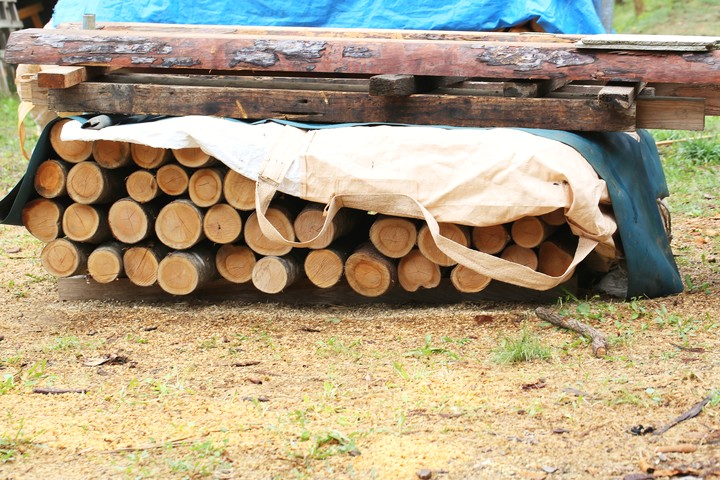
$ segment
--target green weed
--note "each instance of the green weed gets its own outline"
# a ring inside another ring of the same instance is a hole
[[[524,327],[521,335],[517,338],[502,338],[499,346],[493,350],[492,356],[492,360],[498,363],[504,364],[530,361],[538,359],[545,360],[551,358],[551,350],[542,344],[537,336]]]
[[[404,356],[423,357],[427,359],[435,355],[445,355],[453,360],[457,360],[461,357],[459,355],[445,348],[434,346],[432,344],[432,336],[428,334],[425,337],[423,346],[419,348],[411,350],[405,353]]]
[[[24,430],[24,419],[20,419],[17,425],[12,432],[3,432],[0,436],[0,464],[3,464],[15,461],[23,456],[27,447],[33,444],[34,440],[41,432],[32,437],[26,437]],[[12,424],[12,418],[8,414],[8,424]]]
[[[312,438],[312,442],[307,452],[304,456],[305,459],[322,460],[336,455],[347,454],[354,456],[359,455],[360,452],[356,444],[356,439],[360,434],[356,432],[348,435],[336,430],[332,430],[319,433]]]
[[[363,344],[361,339],[354,340],[346,344],[344,341],[334,336],[324,341],[322,340],[316,342],[316,353],[323,356],[339,355],[351,358],[356,359],[362,356],[362,352],[360,350]]]
[[[197,478],[208,477],[220,470],[226,470],[230,469],[232,465],[226,458],[226,450],[228,441],[224,440],[220,446],[211,440],[193,443],[189,446],[190,453],[178,459],[174,459],[168,460],[168,466],[171,472],[176,473],[184,474],[186,478]]]

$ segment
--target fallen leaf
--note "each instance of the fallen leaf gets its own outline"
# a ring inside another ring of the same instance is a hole
[[[124,364],[128,362],[128,358],[125,356],[113,354],[108,356],[95,359],[91,359],[83,363],[84,366],[93,367],[104,365],[120,365]]]

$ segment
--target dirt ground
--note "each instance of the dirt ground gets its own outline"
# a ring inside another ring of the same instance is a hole
[[[210,303],[180,300],[162,303],[58,300],[57,282],[45,273],[38,260],[41,244],[19,227],[0,228],[0,479],[209,478],[277,479],[300,478],[415,479],[519,478],[538,479],[720,477],[720,366],[717,265],[720,216],[707,219],[676,218],[674,246],[683,275],[690,275],[693,288],[678,296],[628,302],[602,298],[565,304],[579,318],[604,331],[611,338],[608,356],[595,359],[587,340],[538,320],[533,314],[534,305],[489,302],[438,307],[356,306],[296,307],[274,304]],[[525,330],[550,349],[550,359],[507,364],[492,360],[503,339],[516,338]],[[660,429],[708,397],[710,401],[700,413],[657,436],[647,428]],[[43,389],[70,390],[62,394],[42,394]]]

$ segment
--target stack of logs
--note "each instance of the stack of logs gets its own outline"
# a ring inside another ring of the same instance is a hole
[[[406,291],[437,287],[443,276],[449,276],[454,287],[461,292],[481,292],[492,280],[458,264],[438,250],[426,226],[415,219],[377,215],[346,208],[339,212],[324,235],[302,250],[270,241],[261,233],[254,207],[255,182],[231,170],[197,148],[170,150],[113,141],[62,141],[59,133],[67,118],[52,126],[51,143],[58,158],[47,159],[38,169],[33,180],[39,197],[27,203],[23,211],[23,223],[31,234],[47,243],[41,254],[42,265],[54,276],[65,277],[87,274],[99,283],[109,283],[124,276],[137,286],[159,285],[166,293],[186,295],[220,276],[233,284],[251,282],[261,292],[277,294],[304,276],[318,288],[330,288],[345,279],[354,292],[373,298],[387,293],[398,283]],[[441,224],[441,234],[461,244],[518,263],[555,277],[563,273],[571,262],[577,242],[566,223],[562,209],[540,217],[526,217],[509,224],[481,228],[455,224]],[[325,221],[324,206],[281,194],[271,204],[265,216],[285,238],[307,241],[316,236]],[[594,270],[606,270],[615,256],[614,249],[594,254],[589,262]]]

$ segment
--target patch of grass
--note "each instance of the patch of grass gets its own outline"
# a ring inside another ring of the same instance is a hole
[[[22,155],[20,148],[17,131],[17,111],[19,104],[19,100],[15,95],[7,97],[0,97],[0,197],[2,197],[17,183],[24,173],[28,163]],[[29,150],[37,142],[37,138],[31,119],[29,124],[26,147]]]
[[[11,427],[12,431],[3,431],[0,435],[0,464],[4,464],[13,462],[24,456],[26,448],[33,444],[34,439],[39,433],[34,437],[27,437],[24,431],[24,419],[20,419],[16,427]],[[12,425],[12,419],[8,414],[8,425]]]
[[[323,356],[339,355],[357,359],[363,354],[358,350],[362,345],[362,339],[357,339],[346,343],[342,340],[334,336],[327,339],[316,342],[316,353]]]
[[[171,472],[183,474],[185,478],[199,478],[208,477],[220,470],[228,470],[233,466],[226,458],[227,439],[220,444],[217,444],[210,439],[209,440],[194,443],[189,446],[189,453],[180,458],[168,460],[168,466]]]
[[[635,11],[634,2],[630,1],[615,4],[613,25],[616,31],[620,33],[633,33],[660,34],[669,32],[685,35],[717,35],[716,26],[720,20],[720,1],[716,0],[644,0],[644,11],[638,16]],[[703,12],[702,22],[698,18],[698,12]]]
[[[452,351],[444,348],[432,345],[432,336],[428,334],[425,337],[423,346],[409,351],[404,354],[404,356],[423,357],[427,359],[435,355],[445,355],[453,360],[457,360],[461,357]]]
[[[337,455],[348,454],[352,456],[358,456],[360,452],[356,444],[356,440],[360,434],[356,432],[347,435],[337,430],[332,430],[328,431],[324,431],[314,435],[311,440],[306,430],[301,436],[300,441],[311,441],[310,446],[307,451],[303,456],[304,459],[321,460]]]
[[[542,344],[538,336],[524,327],[520,336],[516,338],[503,338],[497,348],[493,350],[492,356],[492,360],[497,363],[505,364],[523,362],[535,360],[546,360],[552,357],[551,349]]]

